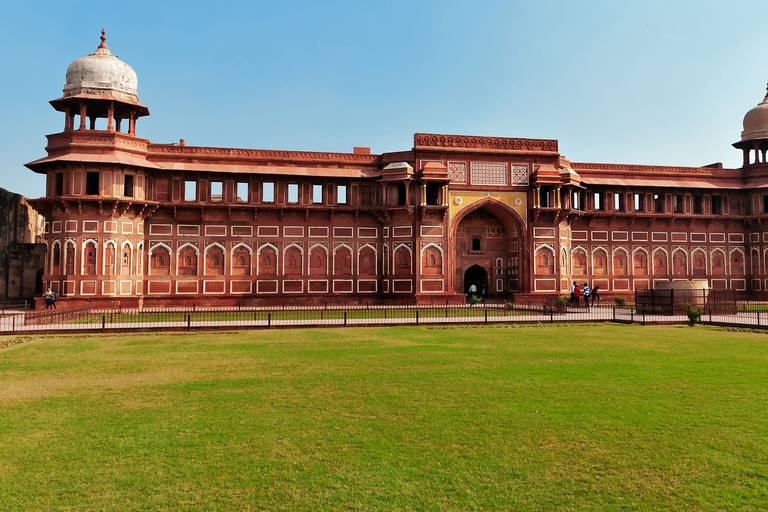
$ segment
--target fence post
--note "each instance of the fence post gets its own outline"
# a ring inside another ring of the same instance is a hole
[[[347,312],[348,311],[344,310],[343,318],[344,322],[343,326],[347,326]]]
[[[419,310],[417,309],[415,313],[416,313],[415,316],[416,325],[419,325]]]
[[[616,317],[616,310],[615,306],[613,307],[612,308],[612,318],[615,323]]]
[[[712,319],[712,309],[710,306],[709,311],[709,321],[711,325]]]
[[[554,319],[553,312],[554,308],[552,307],[550,307],[550,323],[554,323]]]
[[[760,327],[760,311],[757,311],[757,326]]]
[[[488,322],[488,312],[487,307],[484,312],[485,322],[486,325]]]
[[[102,325],[101,329],[102,333],[105,332],[106,315],[104,314],[102,314]]]
[[[634,308],[632,308],[631,310],[630,308],[630,313],[631,323],[634,323]]]
[[[15,322],[16,318],[14,315],[12,318],[12,328],[11,332],[14,333],[15,333]],[[759,322],[758,323],[759,325]]]
[[[267,327],[270,328],[271,328],[271,312],[269,312],[268,315],[268,322]]]
[[[189,331],[191,326],[191,313],[187,313],[187,331]],[[193,309],[194,311],[194,308]]]

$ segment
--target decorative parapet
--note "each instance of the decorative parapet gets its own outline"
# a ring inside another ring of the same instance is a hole
[[[147,149],[151,158],[186,158],[205,157],[226,159],[258,160],[304,162],[348,163],[368,165],[375,164],[379,161],[381,155],[369,154],[340,153],[297,151],[223,148],[209,147],[185,146],[174,144],[150,144]]]
[[[414,136],[414,147],[418,149],[429,148],[458,149],[504,151],[545,152],[558,153],[558,140],[493,137],[450,135],[418,133]]]

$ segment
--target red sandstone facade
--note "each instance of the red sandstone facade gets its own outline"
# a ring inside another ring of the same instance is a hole
[[[119,301],[124,306],[197,303],[244,304],[404,301],[462,301],[471,282],[492,297],[507,298],[520,293],[566,293],[572,281],[598,286],[604,292],[622,294],[674,280],[707,280],[710,287],[757,293],[768,289],[768,203],[768,162],[768,105],[765,101],[746,115],[742,140],[734,145],[744,152],[744,167],[655,167],[570,162],[559,154],[557,140],[416,134],[411,150],[375,155],[362,147],[349,154],[197,147],[181,144],[154,144],[136,135],[137,119],[150,113],[136,96],[134,71],[111,55],[102,39],[98,52],[74,62],[68,70],[64,96],[50,103],[65,116],[64,131],[48,136],[47,156],[26,165],[47,177],[46,196],[33,202],[46,219],[47,259],[43,281],[69,303]]]

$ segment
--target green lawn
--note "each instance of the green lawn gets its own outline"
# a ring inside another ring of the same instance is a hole
[[[684,326],[625,326],[609,324],[594,326],[307,329],[166,335],[24,337],[21,344],[0,350],[0,509],[146,510],[151,509],[253,510],[301,510],[678,509],[762,509],[768,502],[768,335]]]

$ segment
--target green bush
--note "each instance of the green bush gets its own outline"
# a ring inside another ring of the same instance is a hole
[[[565,307],[568,303],[569,302],[569,298],[563,295],[559,295],[555,300],[555,306],[561,308]]]
[[[702,313],[702,309],[690,305],[686,305],[686,313],[688,317],[689,321],[688,320],[688,325],[692,327],[699,322]]]
[[[471,305],[475,305],[483,302],[483,298],[477,295],[473,295],[471,296],[470,297],[470,303]]]
[[[626,303],[626,298],[623,296],[615,296],[614,299],[615,304],[619,307],[624,307]]]

